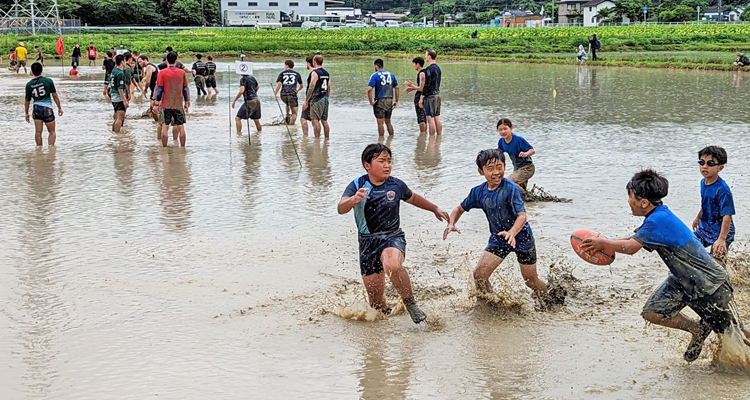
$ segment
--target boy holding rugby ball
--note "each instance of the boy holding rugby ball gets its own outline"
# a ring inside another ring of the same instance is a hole
[[[488,220],[491,234],[487,245],[473,273],[478,290],[484,293],[493,292],[489,279],[494,271],[511,252],[515,253],[526,285],[531,289],[539,301],[542,308],[546,308],[549,298],[546,285],[538,276],[536,268],[536,253],[534,237],[528,224],[523,200],[519,189],[511,180],[504,178],[505,164],[505,157],[503,152],[497,149],[481,150],[476,159],[479,174],[485,178],[486,182],[471,189],[467,198],[453,210],[443,236],[444,241],[451,232],[460,232],[455,225],[464,213],[476,208],[482,208]]]
[[[629,205],[633,215],[646,217],[644,221],[633,237],[613,240],[600,237],[591,237],[584,240],[582,247],[587,253],[606,249],[626,254],[634,254],[643,248],[649,251],[656,251],[669,269],[670,273],[666,280],[658,287],[647,301],[642,312],[642,318],[651,323],[689,332],[692,338],[683,357],[690,363],[699,357],[705,340],[713,331],[722,335],[730,325],[736,322],[729,308],[733,300],[733,290],[726,272],[707,252],[698,238],[661,200],[668,195],[668,181],[653,170],[644,170],[635,174],[626,186],[629,198]],[[700,320],[696,320],[680,312],[686,307],[690,307],[700,316]],[[743,329],[745,336],[750,338],[750,332]]]

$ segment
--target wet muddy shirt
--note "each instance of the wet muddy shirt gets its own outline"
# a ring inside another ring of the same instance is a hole
[[[423,69],[426,78],[425,85],[423,89],[423,94],[425,97],[432,96],[440,94],[440,89],[442,73],[441,70],[437,64],[432,64],[427,67]]]
[[[285,70],[279,74],[276,82],[282,84],[280,92],[283,95],[295,95],[297,92],[298,85],[302,84],[302,80],[301,75],[297,72],[293,70]]]
[[[123,94],[125,94],[125,74],[123,70],[118,69],[114,69],[112,72],[109,86],[110,90],[110,94],[111,102],[115,103],[124,101],[123,100],[119,93],[119,89],[123,89]]]
[[[245,101],[248,101],[257,98],[257,94],[258,82],[253,76],[243,75],[240,81],[240,86],[244,87],[243,97]]]
[[[400,229],[400,201],[405,201],[411,198],[413,193],[403,181],[393,177],[388,177],[384,183],[378,186],[373,185],[370,181],[368,175],[363,175],[349,184],[341,197],[352,197],[360,188],[368,188],[367,197],[353,207],[355,218],[360,234],[369,234],[395,231]]]
[[[374,97],[375,101],[381,98],[394,98],[394,88],[398,86],[398,84],[395,75],[385,70],[380,70],[372,75],[367,86],[374,88],[375,92]]]
[[[527,165],[532,164],[532,157],[519,157],[519,153],[528,151],[534,148],[522,137],[514,134],[512,136],[510,143],[506,143],[504,138],[501,137],[498,143],[498,149],[508,154],[512,162],[514,169],[518,169]]]
[[[485,214],[489,224],[490,236],[490,244],[505,248],[510,247],[505,239],[496,235],[501,232],[508,231],[513,227],[519,213],[525,212],[525,208],[521,193],[517,186],[507,178],[503,178],[497,188],[490,190],[487,182],[472,188],[468,196],[461,204],[461,208],[466,212],[476,208],[481,208]],[[527,252],[535,246],[530,226],[526,223],[516,236],[516,249],[523,252]]]
[[[687,226],[663,204],[654,209],[645,219],[643,224],[632,238],[637,241],[648,251],[656,251],[670,270],[671,275],[675,277],[682,287],[685,293],[692,299],[713,294],[728,278],[724,269],[718,265],[703,247],[700,241]]]
[[[694,233],[701,239],[709,243],[713,243],[718,239],[721,229],[723,217],[727,215],[735,215],[735,210],[732,193],[729,187],[723,179],[719,177],[717,181],[710,185],[705,185],[705,179],[701,181],[701,210],[702,212],[698,228]],[[734,241],[735,227],[732,221],[726,240],[728,244]]]
[[[188,88],[188,83],[185,72],[181,69],[174,67],[170,67],[160,71],[157,78],[157,86],[163,87],[163,91],[161,103],[161,108],[166,109],[183,110],[183,88]]]

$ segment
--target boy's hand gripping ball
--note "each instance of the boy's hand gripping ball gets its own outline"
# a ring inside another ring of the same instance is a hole
[[[611,264],[615,259],[615,255],[614,251],[608,250],[600,250],[593,252],[584,251],[582,248],[583,241],[588,238],[597,237],[601,236],[598,232],[584,229],[575,231],[571,234],[570,241],[572,248],[579,257],[588,262],[593,264],[602,266]]]

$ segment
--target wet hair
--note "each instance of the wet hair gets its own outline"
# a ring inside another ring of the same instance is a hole
[[[384,67],[384,61],[381,59],[376,59],[373,64],[381,69],[385,68]]]
[[[168,63],[173,65],[176,63],[178,56],[177,52],[171,51],[167,54],[166,59]]]
[[[483,150],[479,152],[476,158],[476,164],[479,169],[483,169],[486,165],[492,161],[500,161],[505,166],[505,154],[501,150],[494,148],[496,149],[489,149]]]
[[[429,49],[425,51],[434,61],[437,57],[437,54],[435,50],[431,49]]]
[[[294,68],[294,64],[293,60],[287,60],[284,62],[285,66],[288,66],[290,68]]]
[[[125,60],[125,56],[121,54],[115,57],[115,63],[116,65],[120,65]]]
[[[322,55],[318,54],[319,55],[314,56],[313,60],[315,64],[322,66],[323,64],[324,59]]]
[[[199,53],[194,56],[199,60],[203,59],[202,58],[202,54]]]
[[[382,144],[369,144],[364,150],[362,154],[361,159],[363,165],[366,163],[371,163],[374,158],[376,158],[384,152],[387,152],[389,156],[393,156],[392,155],[390,148]]]
[[[148,57],[145,55],[141,55],[140,54],[139,59],[146,61],[148,61]]]
[[[210,62],[211,61],[213,60],[213,57],[210,55],[208,55],[207,58]]]
[[[423,57],[415,57],[414,59],[413,57],[412,63],[417,64],[419,64],[421,68],[422,67],[424,66],[425,61]]]
[[[506,118],[500,118],[497,123],[496,128],[499,128],[499,126],[503,125],[507,126],[512,129],[513,127],[513,125],[510,119]]]
[[[172,52],[173,50],[174,49],[170,46],[167,46],[165,50],[165,52]]]
[[[698,151],[698,157],[701,158],[705,156],[710,156],[715,159],[721,165],[727,164],[727,154],[724,148],[716,146],[708,146]]]
[[[627,183],[626,188],[629,194],[631,193],[638,199],[646,199],[655,206],[663,205],[662,199],[668,195],[668,189],[669,185],[668,180],[650,168],[639,172],[634,175],[631,180]]]
[[[41,63],[37,62],[36,62],[31,65],[31,71],[34,76],[39,76],[41,75],[43,71],[43,67]]]
[[[111,58],[113,57],[113,53],[111,51],[107,51],[106,56],[107,54],[107,57]]]
[[[312,56],[308,56],[307,58],[306,56],[306,63],[311,66],[313,65],[313,58]]]

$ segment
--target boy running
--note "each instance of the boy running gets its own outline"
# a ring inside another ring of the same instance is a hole
[[[103,93],[106,98],[110,85],[110,80],[112,72],[114,69],[116,64],[113,58],[113,53],[110,51],[108,51],[102,65],[101,70],[105,70],[104,91]]]
[[[243,105],[237,113],[235,118],[237,135],[241,135],[242,131],[242,120],[252,119],[255,124],[257,132],[262,132],[262,127],[259,120],[261,117],[261,104],[256,92],[259,90],[259,85],[257,81],[253,76],[243,75],[240,81],[240,89],[232,104],[232,108],[235,108],[236,102],[240,97],[244,97],[244,101]]]
[[[194,82],[197,90],[197,96],[204,95],[208,95],[205,88],[206,84],[205,78],[208,74],[206,63],[202,61],[202,54],[195,54],[195,61],[192,65],[191,72],[194,78]]]
[[[353,209],[359,232],[359,240],[360,268],[370,305],[386,315],[391,311],[386,302],[385,295],[385,275],[389,276],[392,283],[401,297],[414,323],[420,323],[426,319],[426,315],[418,306],[413,297],[410,279],[402,264],[405,256],[406,244],[404,233],[400,228],[399,206],[402,200],[419,208],[432,212],[441,221],[448,221],[448,214],[437,206],[409,189],[404,182],[391,176],[391,151],[387,146],[380,144],[370,144],[364,150],[361,157],[363,166],[368,173],[350,183],[345,190],[337,208],[339,214],[344,214]]]
[[[208,61],[206,65],[208,76],[206,76],[206,86],[210,95],[213,88],[214,94],[218,95],[219,93],[217,86],[215,74],[217,67],[213,61],[213,57],[210,55],[207,57]]]
[[[163,147],[166,147],[168,142],[168,132],[170,124],[174,126],[173,135],[179,135],[180,145],[184,147],[186,142],[186,133],[184,128],[185,118],[185,112],[189,109],[190,103],[188,83],[185,71],[176,67],[177,59],[177,53],[171,52],[166,56],[167,68],[160,71],[158,75],[157,82],[156,100],[154,104],[154,113],[161,114],[162,124],[160,128],[160,134]]]
[[[422,92],[419,90],[421,83],[425,81],[425,73],[423,70],[424,62],[424,58],[420,57],[416,57],[412,60],[414,68],[417,72],[417,82],[415,86],[411,81],[406,81],[407,88],[406,89],[406,93],[413,91],[415,92],[414,104],[418,123],[420,131],[420,133],[427,133],[427,122],[424,109],[419,105]]]
[[[303,136],[308,136],[308,129],[309,131],[308,121],[311,121],[310,111],[309,107],[305,107],[303,103],[302,111],[300,117],[300,121],[303,133]],[[310,94],[311,90],[311,85],[312,71],[314,70],[313,63],[313,57],[309,55],[306,59],[306,69],[308,70],[308,74],[306,79],[307,85],[306,95],[305,98]]]
[[[375,72],[371,77],[368,84],[368,100],[373,109],[377,122],[379,136],[384,136],[384,123],[388,130],[389,136],[394,135],[394,129],[391,123],[392,110],[398,106],[399,94],[398,84],[395,75],[384,69],[384,63],[382,59],[375,59],[374,64]],[[376,93],[373,100],[373,91]]]
[[[429,129],[430,134],[442,135],[442,124],[440,119],[441,109],[441,103],[440,88],[442,75],[441,70],[435,61],[437,55],[435,50],[428,49],[425,54],[425,58],[429,65],[425,70],[425,81],[420,84],[419,89],[422,93],[419,105],[424,108]]]
[[[15,70],[17,74],[22,66],[24,70],[24,74],[28,73],[26,68],[27,58],[27,50],[24,46],[23,42],[19,42],[18,46],[16,49],[16,54],[17,62]]]
[[[281,72],[277,78],[277,84],[274,93],[274,97],[277,98],[280,89],[281,91],[281,98],[286,106],[286,123],[292,125],[296,123],[296,121],[298,110],[298,92],[304,88],[301,76],[298,72],[293,70],[294,66],[294,62],[290,60],[285,61],[284,71]]]
[[[311,77],[306,99],[303,105],[303,110],[308,109],[311,118],[315,137],[319,139],[321,131],[321,123],[323,128],[325,139],[329,138],[330,128],[327,121],[328,117],[329,101],[331,80],[328,72],[322,68],[324,59],[322,55],[316,55],[313,59],[313,67],[315,68],[310,75]],[[312,90],[310,90],[310,86],[312,86]]]
[[[548,305],[549,299],[546,285],[538,276],[536,266],[537,261],[534,237],[527,220],[523,199],[517,186],[504,177],[505,165],[504,153],[496,149],[479,151],[476,162],[479,173],[485,178],[486,182],[471,189],[468,196],[451,214],[449,222],[443,234],[444,241],[451,232],[460,232],[455,225],[464,213],[476,208],[482,209],[489,223],[490,233],[489,242],[473,273],[477,288],[481,293],[492,293],[493,289],[489,280],[491,275],[510,253],[515,253],[526,285],[531,289],[543,309]]]
[[[726,272],[706,251],[699,240],[688,227],[663,204],[662,199],[668,195],[668,181],[653,170],[644,170],[635,174],[626,186],[629,198],[628,202],[633,215],[646,218],[633,237],[613,240],[600,237],[585,239],[582,247],[585,251],[592,252],[607,249],[625,254],[634,254],[643,248],[649,251],[656,251],[669,269],[669,276],[654,292],[647,301],[642,312],[642,318],[651,323],[692,333],[692,338],[683,357],[690,363],[699,357],[705,340],[713,331],[721,335],[735,321],[729,308],[733,300],[733,290]],[[700,316],[700,320],[695,320],[682,313],[682,309],[689,306]],[[750,338],[750,332],[743,329],[745,336]]]
[[[513,173],[508,178],[521,188],[522,192],[526,192],[528,180],[535,174],[535,167],[532,161],[531,156],[535,154],[534,148],[522,137],[512,133],[513,123],[507,118],[501,118],[498,122],[496,128],[501,138],[498,142],[498,149],[508,154],[511,159],[514,169]]]
[[[116,66],[111,75],[110,80],[109,96],[111,100],[114,109],[113,120],[114,120],[112,129],[115,133],[119,133],[124,122],[126,109],[129,107],[127,95],[126,79],[124,71],[125,66],[124,57],[123,55],[117,55],[114,62]]]
[[[708,146],[698,152],[700,171],[704,178],[701,182],[701,209],[692,225],[693,231],[704,247],[711,247],[710,253],[716,257],[721,258],[725,255],[735,236],[735,229],[732,219],[735,211],[732,193],[728,185],[719,175],[727,161],[727,154],[724,148],[714,146]]]
[[[49,134],[48,139],[48,144],[54,147],[56,139],[56,133],[55,114],[49,97],[53,98],[57,106],[59,116],[63,115],[60,101],[53,81],[49,78],[42,76],[43,66],[39,63],[35,63],[30,67],[34,78],[29,81],[26,86],[25,101],[25,121],[30,122],[29,108],[31,99],[34,100],[32,116],[34,120],[35,130],[35,141],[37,146],[42,146],[42,131],[45,125]]]

